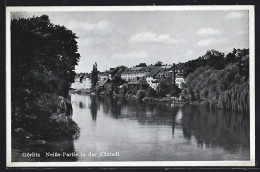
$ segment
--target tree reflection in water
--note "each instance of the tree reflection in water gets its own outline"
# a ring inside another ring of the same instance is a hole
[[[110,106],[110,112],[113,116],[115,118],[123,117],[132,118],[134,117],[141,125],[172,125],[172,137],[174,137],[174,132],[177,127],[182,129],[183,137],[188,140],[191,140],[192,136],[196,139],[198,146],[215,147],[220,147],[227,148],[227,150],[231,150],[235,151],[241,147],[248,149],[249,145],[249,120],[248,118],[249,114],[245,114],[235,113],[230,111],[226,111],[215,109],[210,109],[202,107],[190,106],[186,106],[182,108],[176,107],[172,107],[165,103],[150,103],[131,101],[122,100],[110,98],[109,100],[109,104],[103,106],[108,110]]]
[[[169,104],[165,103],[151,102],[138,102],[134,100],[128,100],[121,98],[105,97],[105,96],[98,99],[91,97],[91,102],[89,108],[94,122],[96,119],[98,110],[98,106],[102,107],[103,113],[110,116],[115,119],[124,118],[137,121],[139,125],[162,126],[171,126],[172,130],[172,139],[175,139],[174,135],[178,135],[176,139],[181,135],[189,144],[192,138],[198,147],[217,148],[221,147],[225,150],[233,153],[239,151],[239,149],[249,149],[249,120],[248,118],[249,114],[242,114],[215,109],[210,109],[202,107],[191,106],[177,107],[173,107]],[[177,129],[183,133],[174,133]]]
[[[80,109],[84,109],[85,108],[85,104],[83,104],[80,100],[79,102],[79,107]]]
[[[90,96],[91,101],[90,102],[90,110],[93,122],[94,121],[96,121],[97,117],[97,108],[98,110],[97,97],[95,96]]]
[[[211,109],[199,107],[188,106],[188,107],[183,108],[182,113],[183,111],[182,124],[183,134],[185,138],[189,139],[193,136],[195,137],[198,146],[215,147],[222,147],[226,150],[236,152],[241,148],[248,149],[249,147],[249,120],[248,118],[249,114],[245,114],[237,113],[229,111],[225,111],[216,109]]]

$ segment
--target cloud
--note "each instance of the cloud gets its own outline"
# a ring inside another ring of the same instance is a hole
[[[244,35],[249,34],[248,31],[242,30],[237,31],[235,34],[238,35]]]
[[[197,46],[202,47],[212,45],[217,45],[222,43],[226,43],[228,41],[224,38],[219,38],[221,39],[217,38],[209,38],[207,39],[203,39],[197,42]]]
[[[89,34],[90,37],[92,33],[93,34],[95,35],[98,34],[102,35],[110,33],[113,29],[113,25],[109,22],[105,20],[101,20],[96,23],[90,23],[75,21],[70,21],[67,26],[67,27],[81,35],[88,34]]]
[[[106,38],[98,37],[82,37],[84,36],[80,37],[80,39],[78,39],[78,45],[81,47],[86,46],[88,46],[93,45],[91,46],[98,45],[102,45],[102,46],[107,43],[107,42]]]
[[[114,59],[134,59],[147,58],[148,56],[147,52],[145,51],[132,51],[134,52],[124,53],[117,53],[112,56]]]
[[[193,52],[192,50],[190,50],[186,51],[183,55],[184,56],[190,56],[194,53]]]
[[[223,33],[217,29],[211,28],[202,28],[197,31],[197,35],[202,36],[217,35],[219,35]]]
[[[140,33],[133,36],[129,39],[129,42],[139,43],[143,43],[162,44],[176,44],[185,42],[185,40],[183,39],[176,39],[172,37],[168,34],[158,34],[151,32],[146,32],[144,33]]]
[[[11,19],[15,19],[24,18],[29,18],[29,17],[26,12],[13,12],[9,13],[11,14]]]
[[[232,12],[231,12],[225,15],[224,18],[224,19],[228,20],[233,19],[237,19],[245,17],[245,13],[234,11]]]

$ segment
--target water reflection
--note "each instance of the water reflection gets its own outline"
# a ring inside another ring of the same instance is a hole
[[[139,102],[123,98],[101,97],[74,94],[71,96],[73,108],[73,118],[80,128],[80,136],[77,140],[65,139],[57,139],[41,147],[40,145],[32,146],[17,147],[16,149],[25,151],[41,149],[41,151],[51,150],[53,151],[63,149],[68,151],[85,152],[86,154],[90,152],[120,152],[120,157],[93,157],[87,156],[74,158],[70,161],[163,161],[226,160],[249,160],[249,114],[242,114],[226,111],[216,110],[193,106],[175,107],[167,103]],[[51,158],[47,161],[53,161]]]
[[[183,108],[182,126],[184,138],[190,139],[193,135],[196,139],[198,146],[215,147],[219,147],[223,148],[228,151],[235,153],[241,149],[249,149],[249,122],[248,115],[230,112],[231,111],[225,111],[213,109],[201,108],[189,106],[190,107]]]
[[[91,99],[89,108],[90,110],[93,121],[96,121],[97,115],[97,111],[98,105],[97,104],[97,100],[96,96],[91,96],[90,99]]]
[[[249,114],[241,114],[228,111],[216,110],[192,106],[188,106],[179,108],[177,107],[172,107],[168,104],[162,103],[146,103],[133,101],[122,98],[103,97],[100,100],[103,112],[110,115],[115,119],[124,118],[131,120],[136,120],[141,125],[147,125],[154,126],[158,125],[163,126],[171,126],[172,130],[172,138],[174,138],[175,130],[181,129],[183,138],[187,141],[191,141],[194,136],[197,147],[216,148],[222,148],[226,151],[233,153],[239,152],[241,149],[247,151],[249,150],[249,120],[248,118]],[[246,155],[249,156],[248,151]]]
[[[181,107],[180,109],[175,108],[175,109],[174,113],[175,112],[173,116],[172,125],[172,137],[174,137],[175,128],[181,128],[182,122],[182,111]]]
[[[80,100],[79,102],[79,108],[83,109],[87,108],[85,106],[85,104],[83,104]]]

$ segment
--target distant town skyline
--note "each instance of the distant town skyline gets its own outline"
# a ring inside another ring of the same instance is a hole
[[[91,72],[94,63],[97,62],[98,71],[102,71],[122,65],[129,67],[142,63],[149,65],[161,61],[165,64],[169,64],[183,62],[194,59],[205,54],[207,50],[214,49],[226,53],[230,52],[235,48],[249,48],[248,10],[231,10],[207,11],[203,11],[98,11],[76,12],[13,12],[11,18],[39,16],[44,14],[49,16],[51,22],[55,24],[63,25],[74,32],[78,37],[78,50],[81,56],[78,66],[76,66],[76,72]]]

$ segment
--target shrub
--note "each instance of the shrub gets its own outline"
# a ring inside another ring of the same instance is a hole
[[[153,88],[150,87],[149,86],[145,92],[145,95],[148,97],[156,97],[156,95],[157,97],[156,92]]]
[[[143,90],[138,90],[137,93],[137,95],[136,95],[138,99],[138,100],[142,100],[145,96],[145,91]]]
[[[96,90],[96,95],[100,95],[100,94],[103,89],[101,87],[97,87]]]
[[[124,87],[120,88],[119,93],[121,96],[125,96],[125,95],[127,92],[128,91],[126,86],[122,86]]]

